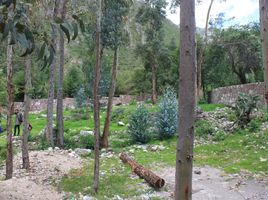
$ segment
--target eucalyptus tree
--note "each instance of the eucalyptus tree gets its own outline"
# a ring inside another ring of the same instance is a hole
[[[103,134],[101,138],[101,147],[108,148],[108,143],[109,129],[111,118],[112,107],[113,101],[113,97],[115,92],[116,82],[118,63],[119,51],[119,47],[125,44],[128,38],[127,33],[124,28],[127,18],[128,12],[129,14],[131,3],[132,5],[132,0],[103,0],[104,7],[103,5],[102,29],[102,47],[107,49],[111,49],[113,52],[113,61],[111,81],[110,85],[108,101],[107,109],[104,127]]]
[[[265,91],[265,97],[267,108],[268,110],[268,1],[266,0],[259,0],[260,19],[261,40],[262,46],[262,59],[264,71],[264,75]]]
[[[152,74],[151,78],[152,88],[152,103],[155,104],[157,100],[157,69],[159,62],[159,58],[161,53],[161,49],[163,46],[163,22],[165,18],[166,12],[165,14],[165,9],[168,3],[164,0],[145,0],[142,4],[137,13],[136,18],[137,22],[141,24],[144,28],[145,33],[146,37],[145,44],[139,45],[137,48],[137,52],[142,58],[144,62],[145,69],[150,69]]]
[[[101,44],[101,28],[102,8],[102,0],[96,0],[97,9],[96,12],[96,45],[95,49],[96,53],[96,63],[94,71],[94,79],[93,92],[94,122],[94,132],[95,140],[94,149],[95,153],[94,164],[94,169],[93,188],[94,192],[97,193],[99,188],[99,158],[100,138],[100,111],[99,98],[98,92],[100,79],[101,71],[101,54],[102,49]]]
[[[179,123],[176,157],[176,166],[175,189],[175,200],[188,200],[192,199],[192,180],[193,158],[194,132],[195,113],[196,101],[196,46],[195,33],[196,29],[195,20],[195,0],[180,0],[180,55],[179,78],[179,118],[178,125]]]
[[[57,95],[57,125],[56,123],[57,129],[57,146],[62,147],[64,146],[64,132],[63,113],[63,91],[64,71],[64,47],[65,49],[64,40],[64,34],[63,30],[60,30],[59,32],[58,47],[59,60],[58,69],[58,76]],[[66,17],[66,8],[68,1],[66,0],[61,0],[60,7],[60,12],[59,10],[61,20],[64,21]]]

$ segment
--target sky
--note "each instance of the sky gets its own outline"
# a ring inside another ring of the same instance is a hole
[[[225,25],[225,26],[237,24],[242,24],[240,25],[246,24],[250,22],[258,22],[259,20],[259,0],[228,0],[224,1],[220,0],[214,0],[210,15],[210,18],[214,18],[220,13],[225,13],[226,20],[227,19],[233,18],[234,19],[229,22]],[[196,4],[196,23],[197,27],[204,28],[206,19],[207,11],[209,6],[210,0],[203,0],[201,4]],[[169,18],[173,23],[178,24],[179,24],[179,7],[173,15],[168,9],[167,14],[167,18]]]

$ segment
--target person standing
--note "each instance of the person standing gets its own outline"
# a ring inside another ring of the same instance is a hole
[[[23,121],[23,118],[22,113],[19,112],[19,109],[15,109],[15,121],[14,132],[14,136],[18,135],[19,137],[20,133],[20,126]]]

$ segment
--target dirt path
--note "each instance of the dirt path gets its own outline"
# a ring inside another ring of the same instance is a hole
[[[218,169],[207,167],[202,168],[193,168],[198,174],[194,173],[193,180],[193,200],[256,200],[268,200],[268,181],[247,180],[237,175],[227,175]],[[164,199],[173,199],[173,193],[175,185],[175,168],[167,168],[157,173],[162,175],[161,176],[165,178],[166,182],[166,189],[150,194],[151,197],[155,196]]]
[[[11,180],[5,181],[0,181],[0,200],[12,200],[14,199],[19,200],[59,200],[63,198],[63,194],[58,192],[52,186],[55,182],[59,181],[61,177],[65,175],[72,169],[80,168],[84,165],[82,161],[74,152],[70,152],[62,150],[47,150],[45,151],[34,151],[30,152],[31,167],[29,171],[25,171],[22,167],[21,155],[17,155],[14,159],[14,176]],[[4,168],[0,170],[0,176],[4,176]]]

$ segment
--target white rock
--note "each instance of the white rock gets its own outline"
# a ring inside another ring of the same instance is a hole
[[[50,147],[49,146],[48,151],[53,151],[53,149],[54,148]]]
[[[118,124],[118,126],[125,126],[125,123],[121,121],[119,121]]]
[[[59,147],[56,147],[53,149],[57,151],[61,149]]]
[[[88,196],[84,196],[83,199],[84,200],[93,200],[93,198]]]
[[[93,131],[89,131],[81,130],[80,133],[81,137],[82,136],[94,135],[94,132]]]
[[[74,150],[77,155],[81,156],[82,155],[86,155],[91,153],[92,151],[89,149],[85,149],[77,148]]]

